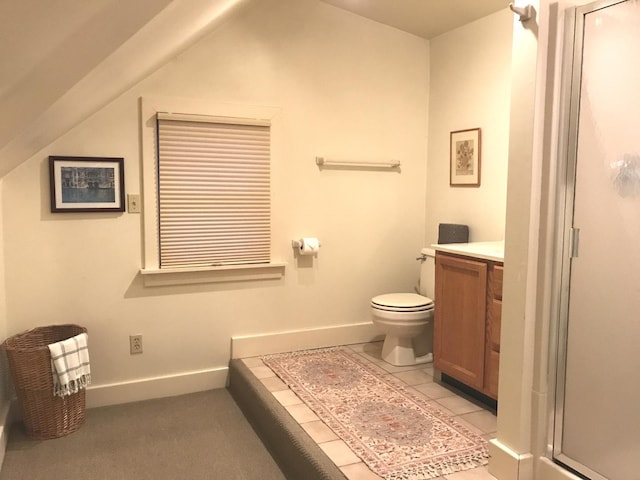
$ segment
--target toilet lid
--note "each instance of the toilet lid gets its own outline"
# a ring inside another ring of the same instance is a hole
[[[374,297],[371,301],[371,306],[382,310],[408,312],[423,311],[429,310],[433,308],[433,301],[427,297],[413,293],[394,293],[392,294],[385,294]]]

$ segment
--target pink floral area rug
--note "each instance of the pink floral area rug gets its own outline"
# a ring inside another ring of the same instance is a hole
[[[428,479],[484,465],[488,462],[487,441],[458,423],[453,419],[404,387],[402,382],[394,377],[379,374],[351,351],[339,347],[287,353],[262,357],[263,362],[272,369],[325,424],[332,429],[373,472],[386,480],[415,480]]]

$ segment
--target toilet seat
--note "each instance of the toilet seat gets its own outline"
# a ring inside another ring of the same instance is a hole
[[[427,312],[434,309],[434,303],[430,298],[414,293],[395,293],[391,294],[385,294],[374,297],[371,301],[371,307],[378,310],[394,312]]]

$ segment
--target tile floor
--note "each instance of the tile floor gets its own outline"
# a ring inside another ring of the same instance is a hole
[[[425,397],[439,409],[455,417],[457,421],[488,440],[494,437],[497,429],[496,415],[491,411],[456,392],[435,382],[432,364],[426,364],[408,367],[395,367],[381,360],[380,356],[382,342],[375,342],[348,346],[387,375],[392,375],[403,381],[412,389]],[[349,480],[381,480],[379,476],[373,473],[301,400],[258,358],[242,359],[250,369],[309,435],[341,470]],[[488,472],[486,466],[438,477],[441,480],[496,480]]]

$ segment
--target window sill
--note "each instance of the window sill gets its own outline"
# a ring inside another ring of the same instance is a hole
[[[182,268],[164,269],[140,269],[145,287],[197,284],[265,280],[279,279],[283,277],[286,263],[282,262],[277,262],[266,264],[244,265],[217,267]]]

